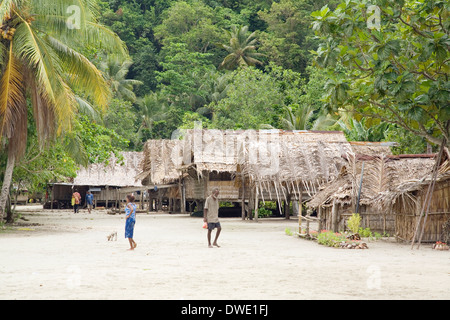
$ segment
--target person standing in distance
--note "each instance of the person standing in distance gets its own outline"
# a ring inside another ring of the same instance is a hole
[[[125,226],[125,238],[128,238],[130,246],[130,250],[134,250],[137,246],[136,242],[133,240],[134,228],[136,220],[136,210],[137,206],[134,202],[135,198],[132,194],[128,194],[126,197],[127,203],[125,209],[125,217],[126,221]]]
[[[208,234],[207,232],[208,246],[209,248],[213,248],[213,246],[220,247],[217,242],[218,239],[221,232],[221,225],[218,218],[219,204],[218,198],[219,192],[219,188],[215,187],[212,191],[212,194],[207,198],[205,202],[204,213],[204,222],[206,222],[208,226]],[[212,230],[217,228],[215,239],[211,246],[211,238]]]
[[[77,189],[75,189],[74,193],[72,195],[72,204],[74,209],[74,213],[78,213],[79,209],[79,207],[81,200],[81,196]]]
[[[87,205],[88,213],[91,214],[91,210],[93,209],[93,198],[94,198],[93,194],[89,191],[87,191],[85,199],[86,205]]]

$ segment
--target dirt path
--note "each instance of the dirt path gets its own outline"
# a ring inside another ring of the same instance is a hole
[[[202,219],[181,215],[153,214],[138,214],[134,237],[138,245],[136,251],[127,251],[128,243],[123,234],[124,216],[96,212],[90,215],[83,211],[76,215],[68,211],[39,211],[24,213],[27,225],[0,232],[0,299],[240,299],[450,299],[450,252],[434,251],[429,244],[411,252],[409,245],[385,241],[369,242],[369,250],[348,250],[329,248],[285,234],[285,229],[297,230],[297,220],[269,219],[256,223],[233,218],[221,218],[223,231],[219,241],[221,248],[208,249],[206,243],[206,232],[202,227]],[[114,230],[118,230],[118,241],[106,241],[106,235]]]

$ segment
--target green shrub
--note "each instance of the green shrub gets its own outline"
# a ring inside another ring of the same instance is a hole
[[[348,219],[347,224],[348,228],[355,234],[356,233],[358,233],[360,226],[361,220],[361,216],[357,213],[353,213],[351,217]]]
[[[366,237],[370,238],[373,237],[372,230],[371,232],[370,228],[359,228],[358,232],[361,237]]]
[[[318,243],[324,245],[332,247],[338,247],[339,245],[342,241],[346,241],[346,239],[345,235],[331,231],[326,230],[322,230],[320,234],[317,237],[317,239]]]
[[[258,216],[262,218],[269,217],[272,215],[272,211],[268,209],[264,208],[266,207],[262,207],[258,209]]]

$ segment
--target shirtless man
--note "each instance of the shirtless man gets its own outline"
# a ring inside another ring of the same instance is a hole
[[[219,188],[216,187],[212,190],[212,194],[207,198],[205,202],[204,213],[204,222],[207,222],[208,226],[208,234],[207,232],[208,246],[209,248],[213,248],[213,246],[220,247],[217,242],[219,236],[221,231],[221,227],[218,216],[219,206],[218,196],[219,194]],[[211,234],[213,229],[217,228],[215,239],[211,246]]]

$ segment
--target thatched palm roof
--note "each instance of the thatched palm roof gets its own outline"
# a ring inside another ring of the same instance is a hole
[[[431,184],[432,178],[432,171],[436,160],[433,159],[432,163],[428,164],[413,176],[408,179],[404,179],[387,192],[380,192],[373,200],[374,204],[379,208],[385,211],[398,201],[402,201],[404,207],[412,210],[416,207],[418,199],[414,196],[414,192],[426,188]],[[443,157],[439,165],[436,178],[436,182],[441,182],[450,180],[450,151],[445,147]]]
[[[143,185],[156,184],[168,184],[173,183],[178,180],[180,175],[177,169],[182,163],[182,140],[170,140],[163,139],[159,140],[149,140],[145,143],[143,152],[144,156],[142,161],[141,172],[137,173],[136,179],[141,180]]]
[[[352,149],[355,154],[362,154],[371,156],[375,156],[383,154],[386,155],[392,155],[391,146],[398,146],[398,143],[392,142],[378,142],[358,141],[349,141]]]
[[[140,172],[140,168],[143,157],[143,152],[123,152],[123,164],[114,156],[109,160],[108,164],[103,163],[91,164],[87,168],[82,167],[77,171],[77,175],[73,182],[74,185],[105,186],[132,187],[138,187],[142,186],[140,182],[135,180],[135,176]]]
[[[150,140],[145,144],[144,151],[143,171],[138,177],[142,179],[144,184],[157,184],[175,182],[183,173],[195,171],[199,177],[205,172],[229,172],[246,178],[260,189],[275,187],[280,189],[280,194],[287,188],[298,188],[298,183],[303,183],[310,191],[321,184],[329,181],[337,176],[342,166],[346,163],[345,158],[347,154],[352,152],[350,145],[342,132],[297,131],[265,130],[185,130],[182,140]]]
[[[301,183],[311,195],[317,187],[337,177],[342,167],[346,164],[345,157],[352,152],[350,145],[342,132],[312,131],[285,131],[279,130],[275,132],[260,132],[259,139],[243,144],[239,159],[239,163],[243,174],[261,190],[273,188],[283,194],[291,189],[299,191]],[[259,157],[254,156],[257,150]]]
[[[310,208],[316,208],[322,205],[326,206],[331,205],[335,201],[342,205],[350,205],[355,203],[361,180],[362,165],[364,162],[364,170],[360,200],[360,204],[367,205],[375,205],[376,202],[388,201],[392,201],[397,189],[403,185],[416,184],[421,177],[429,176],[435,163],[435,154],[430,155],[401,155],[397,156],[387,155],[376,156],[358,155],[349,158],[348,165],[342,170],[340,175],[330,183],[324,186],[307,204]],[[381,200],[380,196],[384,196],[384,200]]]

